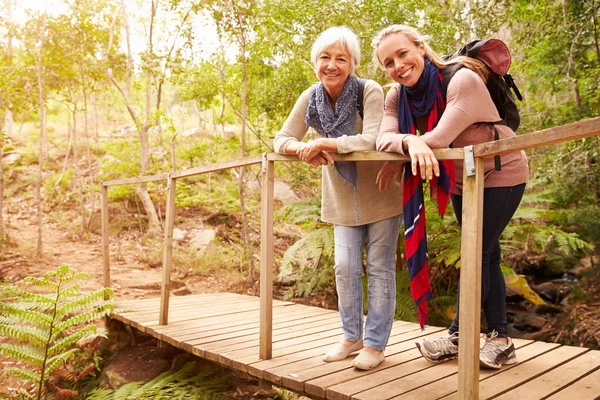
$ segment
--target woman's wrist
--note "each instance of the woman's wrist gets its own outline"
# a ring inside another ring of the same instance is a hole
[[[407,135],[409,134],[405,135],[404,135],[401,141],[401,145],[403,150],[406,151],[409,149],[409,141],[412,135]]]

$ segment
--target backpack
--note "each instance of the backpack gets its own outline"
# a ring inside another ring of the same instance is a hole
[[[359,114],[362,120],[364,120],[364,91],[366,80],[366,79],[359,78],[358,81],[358,86],[357,107],[357,111]]]
[[[521,102],[523,98],[511,75],[507,73],[511,62],[511,57],[507,46],[503,41],[496,39],[490,39],[488,40],[475,40],[467,44],[452,55],[441,57],[446,61],[451,60],[460,56],[465,56],[478,59],[484,63],[487,67],[489,72],[489,76],[486,84],[487,88],[499,114],[501,120],[494,123],[509,126],[512,130],[516,132],[520,123],[520,115],[511,89]],[[465,66],[459,63],[449,66],[441,71],[445,87],[447,88],[451,79],[458,70]],[[500,171],[500,160],[499,156],[495,156],[495,169]],[[494,125],[494,141],[499,139],[498,132]]]

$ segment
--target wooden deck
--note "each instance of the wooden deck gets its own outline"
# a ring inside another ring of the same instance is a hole
[[[421,357],[414,344],[417,340],[442,333],[445,328],[429,327],[422,332],[417,324],[395,321],[386,352],[386,360],[376,369],[369,371],[358,371],[350,366],[352,356],[341,362],[327,363],[322,361],[323,354],[342,337],[338,312],[287,302],[273,300],[273,359],[263,361],[259,357],[259,298],[227,293],[178,297],[171,297],[169,308],[169,325],[159,325],[159,298],[116,302],[117,312],[112,317],[164,341],[201,357],[250,374],[313,398],[374,400],[381,399],[457,399],[457,377],[458,365],[456,360],[437,365],[430,364]],[[577,347],[515,339],[519,363],[499,370],[480,370],[480,399],[490,398],[523,400],[530,399],[574,400],[600,399],[600,351]]]

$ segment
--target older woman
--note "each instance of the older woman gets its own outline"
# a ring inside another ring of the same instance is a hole
[[[344,153],[374,150],[383,111],[383,90],[375,81],[367,80],[364,85],[364,119],[360,116],[357,107],[359,100],[359,80],[353,73],[360,60],[360,48],[357,36],[345,27],[333,27],[319,35],[312,47],[311,58],[319,81],[301,94],[288,118],[275,138],[275,148],[278,153],[297,155],[303,162],[322,167],[322,200],[321,219],[334,225],[336,288],[344,338],[324,355],[324,361],[329,362],[345,359],[350,353],[361,350],[351,364],[358,369],[372,369],[384,360],[384,350],[390,334],[395,312],[395,250],[401,222],[401,195],[399,163],[363,162],[333,162],[329,152]],[[366,240],[366,271],[368,279],[368,314],[363,334],[363,292],[361,282],[363,271],[363,249]],[[311,126],[321,137],[305,142],[301,142]]]
[[[456,61],[444,62],[427,44],[424,37],[411,27],[400,25],[393,25],[383,30],[372,40],[376,59],[399,86],[391,89],[386,98],[385,113],[377,143],[378,150],[410,154],[413,163],[405,176],[405,183],[415,177],[419,180],[427,178],[442,177],[441,181],[451,181],[454,174],[456,186],[451,198],[455,214],[460,225],[462,214],[461,188],[463,172],[463,161],[455,161],[454,166],[437,161],[430,149],[453,147],[458,148],[492,140],[496,128],[501,138],[514,137],[515,133],[507,125],[495,124],[501,119],[485,85],[488,72],[484,64],[472,58],[462,57]],[[501,256],[499,238],[519,205],[528,179],[528,164],[523,150],[501,156],[501,168],[496,169],[492,159],[485,159],[482,264],[482,308],[486,321],[488,336],[480,354],[480,366],[497,369],[503,365],[516,363],[515,348],[507,333],[505,281],[500,268]],[[455,320],[447,333],[440,338],[427,340],[417,344],[422,354],[427,360],[436,363],[456,358],[458,351],[458,335],[459,325],[457,304]],[[462,63],[464,67],[456,72],[446,88],[442,78],[444,68],[455,62]],[[417,129],[421,136],[414,135]]]

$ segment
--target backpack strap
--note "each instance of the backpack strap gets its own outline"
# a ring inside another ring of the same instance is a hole
[[[364,91],[366,80],[367,79],[363,79],[359,78],[358,83],[358,87],[357,106],[357,110],[362,120],[364,120]]]
[[[464,65],[460,63],[455,63],[457,64],[452,64],[442,70],[441,70],[444,86],[447,89],[450,81],[456,72],[464,67]],[[488,123],[493,126],[494,132],[494,139],[495,141],[499,139],[499,134],[495,124],[507,125],[505,120],[499,120],[501,121]],[[494,157],[495,170],[501,171],[501,160],[499,154]]]

